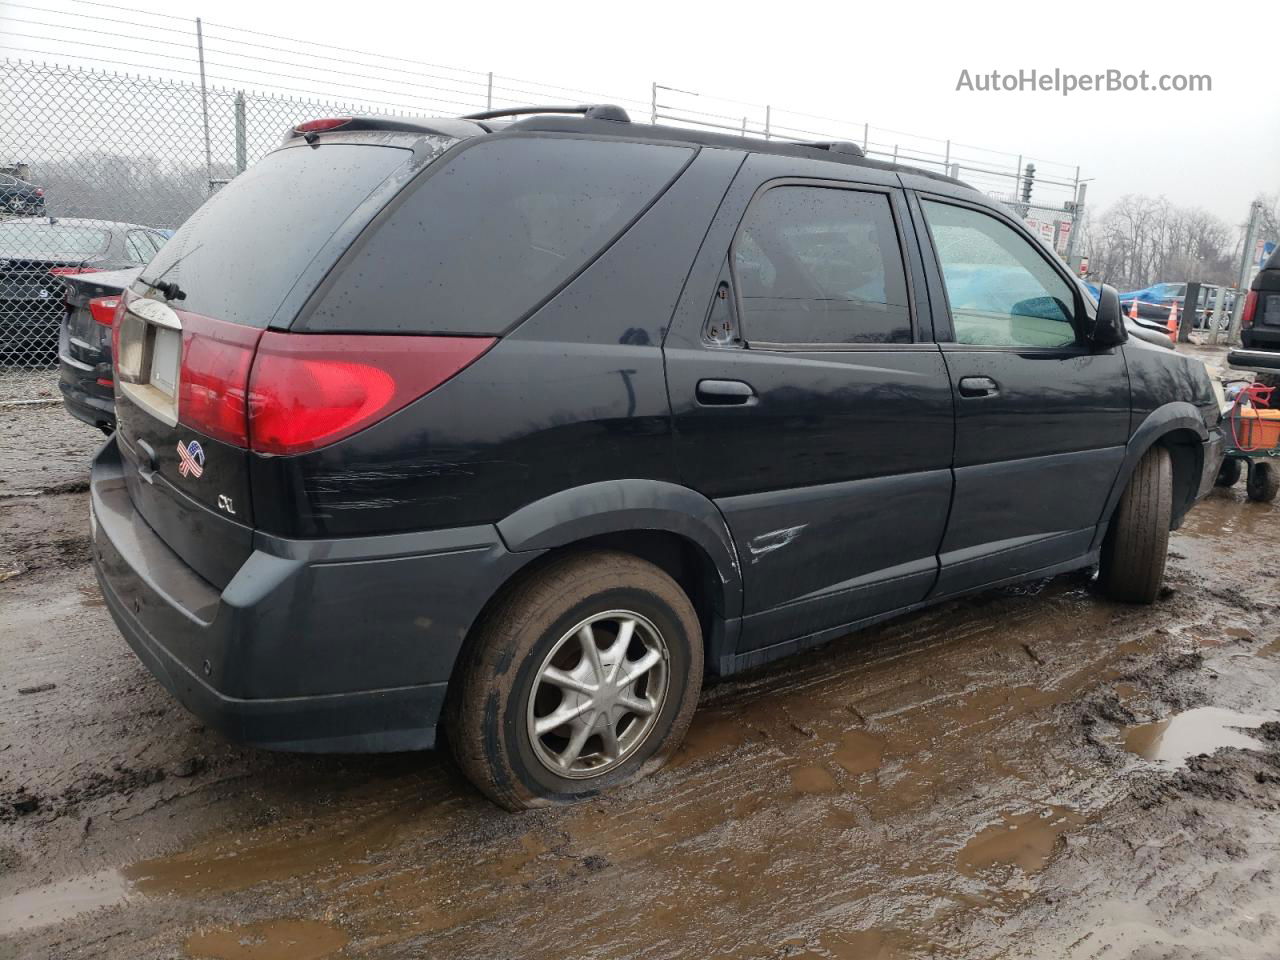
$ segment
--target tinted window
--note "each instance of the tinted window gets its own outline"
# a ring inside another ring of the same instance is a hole
[[[994,217],[966,208],[926,200],[923,205],[942,268],[957,342],[978,345],[1057,347],[1075,343],[1076,337],[1072,322],[1074,295],[1070,286],[1021,235]]]
[[[74,224],[16,220],[0,224],[0,258],[25,258],[55,260],[80,260],[100,254],[106,250],[110,236],[106,230]]]
[[[193,312],[220,319],[264,328],[302,273],[330,237],[355,209],[389,174],[411,157],[410,150],[383,146],[328,144],[316,148],[291,146],[268,155],[215,194],[177,232],[148,265],[143,277],[176,282],[187,295],[181,306]]]
[[[504,332],[576,274],[643,210],[690,158],[691,149],[624,142],[552,138],[507,137],[481,141],[449,158],[413,187],[400,205],[369,229],[306,323],[310,330],[368,330],[475,334]]]
[[[889,199],[884,194],[808,186],[785,186],[772,189],[752,203],[734,244],[735,276],[742,308],[742,331],[748,342],[811,343],[898,343],[912,340],[905,276]]]

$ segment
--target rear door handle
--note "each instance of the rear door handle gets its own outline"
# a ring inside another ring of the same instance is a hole
[[[709,406],[747,405],[754,404],[758,398],[753,388],[746,382],[734,380],[718,380],[706,379],[698,382],[696,388],[696,399],[699,404]]]
[[[992,378],[983,376],[963,377],[959,382],[959,391],[962,397],[969,398],[977,398],[994,396],[999,393],[998,384]]]

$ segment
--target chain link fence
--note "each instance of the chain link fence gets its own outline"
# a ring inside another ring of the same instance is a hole
[[[60,322],[66,310],[62,276],[86,271],[138,268],[147,262],[169,233],[181,225],[215,190],[280,143],[285,131],[303,120],[334,113],[387,114],[370,106],[268,96],[241,91],[201,88],[185,83],[3,60],[0,64],[0,364],[9,367],[50,367],[57,361]]]
[[[714,100],[654,83],[650,101],[599,95],[473,71],[455,71],[455,75],[405,73],[411,92],[377,89],[397,95],[384,103],[360,103],[259,93],[233,87],[203,87],[200,83],[10,59],[0,61],[0,370],[49,369],[57,364],[61,321],[67,312],[64,276],[71,273],[137,268],[217,189],[279,144],[286,130],[305,120],[327,115],[440,116],[519,104],[565,101],[620,103],[634,118],[788,140],[853,140],[871,156],[957,175],[1006,204],[1062,256],[1067,254],[1079,168],[1041,163],[1035,205],[1023,203],[1023,158],[975,147],[761,106]],[[276,50],[256,41],[240,40],[251,47]],[[366,65],[384,72],[400,68]]]

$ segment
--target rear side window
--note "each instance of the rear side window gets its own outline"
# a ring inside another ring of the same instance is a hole
[[[182,308],[204,316],[264,328],[308,265],[332,235],[379,184],[413,155],[407,148],[339,143],[312,147],[287,147],[268,155],[205,202],[160,251],[143,273],[144,280],[175,281],[186,294]]]
[[[453,155],[411,187],[363,235],[305,322],[307,330],[496,334],[505,332],[570,280],[636,218],[690,160],[693,151],[685,147],[548,137],[500,137],[481,141]]]
[[[912,341],[906,279],[889,199],[885,194],[824,187],[783,186],[770,189],[750,206],[734,245],[734,271],[742,308],[742,329],[747,342],[836,344],[853,343],[903,343]]]

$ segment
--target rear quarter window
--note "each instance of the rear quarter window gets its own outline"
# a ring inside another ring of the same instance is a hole
[[[626,229],[682,170],[694,153],[689,148],[628,142],[549,137],[508,136],[485,139],[456,151],[414,183],[371,224],[320,290],[314,309],[302,322],[309,331],[500,334],[512,327],[569,281]]]

